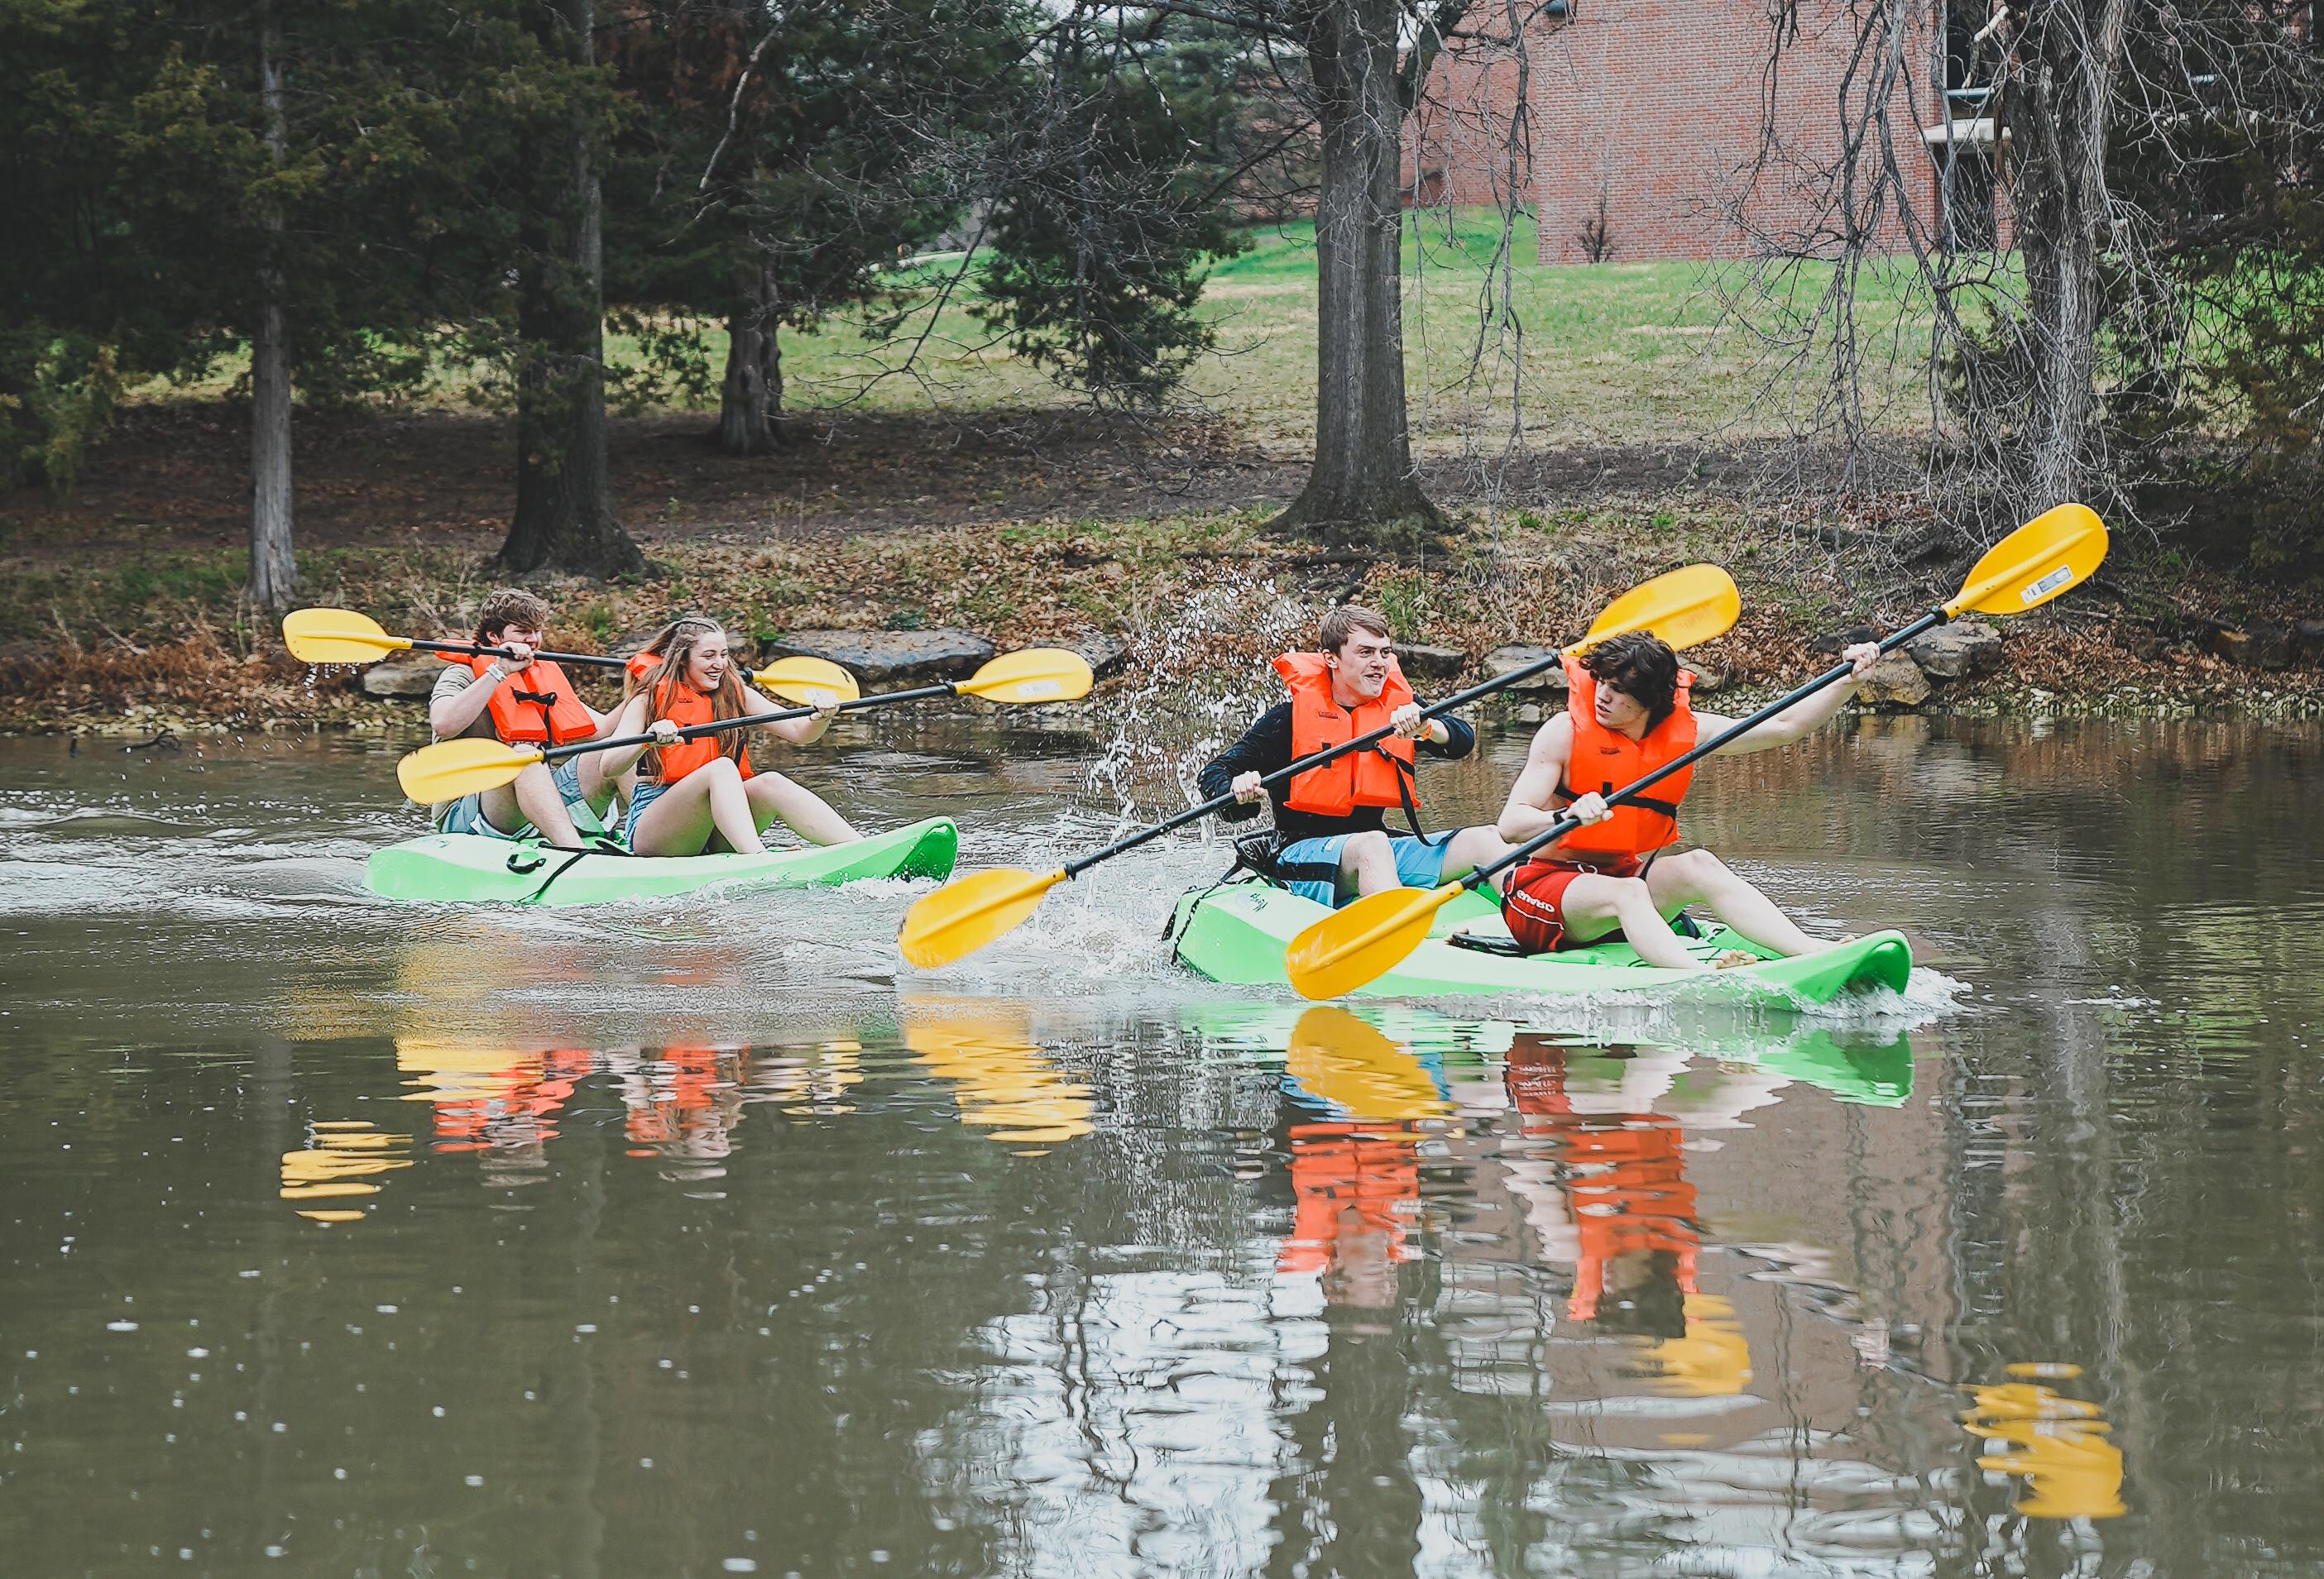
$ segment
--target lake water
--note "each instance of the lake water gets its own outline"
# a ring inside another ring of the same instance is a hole
[[[900,968],[891,937],[911,885],[578,911],[465,912],[379,904],[360,885],[365,853],[411,831],[383,746],[264,739],[124,753],[117,742],[0,742],[0,1569],[9,1574],[2313,1574],[2324,1569],[2323,739],[2312,728],[1878,721],[1699,776],[1688,827],[1823,928],[1904,927],[1924,967],[1906,997],[1813,1019],[1685,1011],[1597,1018],[1587,1005],[1365,1005],[1355,1017],[1185,977],[1159,936],[1176,894],[1223,868],[1222,846],[1190,840],[1098,868],[1001,944],[941,975]],[[1091,743],[973,723],[855,721],[798,768],[865,827],[947,811],[964,825],[964,865],[1031,864],[1101,842],[1115,824],[1085,793]],[[1517,735],[1425,779],[1434,812],[1489,813],[1524,748]]]

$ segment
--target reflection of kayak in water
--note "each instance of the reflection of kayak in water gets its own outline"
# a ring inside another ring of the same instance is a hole
[[[1431,936],[1397,967],[1359,990],[1364,996],[1424,996],[1667,993],[1676,989],[1799,1004],[1824,1004],[1847,994],[1884,988],[1903,992],[1912,968],[1911,949],[1900,932],[1883,932],[1811,955],[1779,959],[1722,927],[1711,927],[1690,949],[1707,963],[1729,949],[1761,955],[1763,962],[1708,975],[1644,966],[1629,945],[1617,941],[1529,958],[1458,945],[1444,935],[1462,925],[1482,943],[1510,942],[1495,902],[1468,892],[1438,910]],[[1181,898],[1173,923],[1176,959],[1212,980],[1243,985],[1286,985],[1285,950],[1304,929],[1331,913],[1323,905],[1265,883],[1249,882],[1217,886]]]
[[[1799,1027],[1775,1029],[1726,1026],[1661,1039],[1655,1044],[1674,1054],[1752,1067],[1817,1088],[1846,1103],[1900,1106],[1911,1094],[1913,1049],[1903,1032],[1858,1028]],[[1415,1007],[1366,1004],[1353,1014],[1416,1053],[1439,1056],[1447,1069],[1506,1055],[1521,1028],[1511,1021],[1461,1019]],[[1301,1005],[1262,1002],[1213,1003],[1188,1006],[1182,1017],[1185,1028],[1228,1047],[1270,1051],[1288,1049],[1305,1010]],[[1597,1045],[1637,1045],[1637,1037],[1553,1033],[1550,1039],[1572,1047],[1580,1057]]]
[[[677,896],[711,888],[774,889],[839,885],[862,879],[896,877],[944,878],[951,873],[957,845],[957,830],[948,819],[935,818],[846,843],[744,855],[731,852],[663,858],[601,852],[577,853],[469,834],[431,834],[380,849],[366,863],[366,884],[373,892],[392,900],[572,905]]]

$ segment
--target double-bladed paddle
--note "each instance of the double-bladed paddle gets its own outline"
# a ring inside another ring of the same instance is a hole
[[[1083,871],[1232,805],[1238,797],[1229,794],[1213,798],[1043,875],[1018,868],[996,868],[955,880],[917,902],[907,913],[898,941],[904,958],[917,967],[930,968],[950,963],[988,944],[1027,921],[1047,892]],[[1605,609],[1579,644],[1446,698],[1424,711],[1422,718],[1434,718],[1530,676],[1622,634],[1649,629],[1675,648],[1695,645],[1725,633],[1739,613],[1739,598],[1731,577],[1717,565],[1697,565],[1666,574],[1631,590]],[[1385,739],[1394,730],[1382,727],[1296,761],[1261,778],[1261,786],[1280,783]]]
[[[1475,888],[1582,825],[1567,815],[1503,858],[1430,891],[1399,887],[1360,899],[1300,932],[1286,950],[1286,975],[1296,990],[1310,999],[1336,998],[1359,989],[1403,961],[1427,936],[1435,913],[1465,889]],[[1966,612],[2001,616],[2024,613],[2059,596],[2093,574],[2107,550],[2107,528],[2093,511],[2077,503],[2055,508],[2010,534],[1977,562],[1958,596],[1880,642],[1884,654]],[[1852,671],[1845,661],[1674,760],[1606,797],[1609,805],[1628,802]]]
[[[470,643],[413,638],[391,635],[370,618],[354,610],[331,608],[310,608],[291,611],[281,622],[287,649],[304,663],[356,665],[376,662],[392,653],[410,650],[465,656],[516,657],[514,650]],[[861,693],[852,674],[827,659],[801,656],[782,659],[750,675],[751,683],[798,703],[853,701]],[[627,664],[622,657],[542,650],[532,656],[555,663],[619,670]]]
[[[397,765],[398,780],[410,800],[424,804],[448,801],[505,785],[535,763],[554,763],[583,754],[624,747],[661,743],[653,733],[589,739],[561,747],[512,746],[496,739],[458,739],[438,742],[408,754]],[[967,679],[839,701],[837,711],[857,711],[924,699],[966,694],[1016,705],[1074,700],[1087,693],[1094,679],[1086,660],[1065,649],[1035,648],[995,657]],[[678,730],[676,739],[682,740],[810,715],[821,709],[812,705],[715,721]]]

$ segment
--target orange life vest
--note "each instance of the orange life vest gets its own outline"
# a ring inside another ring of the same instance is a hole
[[[1683,670],[1677,679],[1674,711],[1638,741],[1599,724],[1594,709],[1596,682],[1577,657],[1563,659],[1569,684],[1568,711],[1572,731],[1572,754],[1559,794],[1570,801],[1591,790],[1608,796],[1694,748],[1699,730],[1688,699],[1693,675]],[[1651,793],[1615,806],[1608,819],[1564,836],[1551,858],[1564,859],[1575,855],[1636,858],[1677,841],[1677,812],[1692,778],[1691,766],[1659,781]]]
[[[1292,747],[1294,757],[1303,757],[1388,726],[1392,712],[1416,699],[1393,657],[1380,695],[1351,710],[1342,710],[1332,695],[1331,671],[1323,654],[1290,653],[1278,656],[1273,665],[1292,693]],[[1358,806],[1416,809],[1419,801],[1408,780],[1415,757],[1415,742],[1392,736],[1293,777],[1285,802],[1290,810],[1323,816],[1346,816]]]
[[[630,680],[641,686],[663,660],[663,655],[641,650],[626,660],[625,672]]]
[[[743,779],[753,775],[746,747],[740,740],[739,730],[696,738],[658,750],[658,771],[650,769],[646,776],[657,776],[666,784],[674,784],[730,749]],[[684,730],[714,721],[713,699],[675,678],[658,688],[651,717],[669,719]]]
[[[593,737],[598,726],[561,669],[555,662],[537,657],[526,669],[509,674],[493,691],[487,706],[496,735],[506,744],[563,744]],[[481,680],[496,659],[482,656],[465,658],[450,655],[447,662],[466,663]]]

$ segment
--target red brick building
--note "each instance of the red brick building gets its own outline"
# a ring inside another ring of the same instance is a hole
[[[1820,234],[1829,246],[1831,221],[1819,211],[1843,144],[1843,96],[1848,87],[1858,21],[1839,0],[1801,0],[1799,33],[1769,75],[1774,36],[1766,6],[1728,0],[1552,0],[1517,50],[1470,42],[1442,58],[1406,129],[1406,184],[1416,203],[1497,204],[1514,191],[1536,208],[1541,262],[1747,257]],[[1927,23],[1904,40],[1905,76],[1889,106],[1889,132],[1915,213],[1933,225],[1942,159],[1959,151],[1953,212],[1966,244],[1984,244],[1992,233],[1987,121],[1967,78],[1967,28],[1941,26],[1942,0],[1928,0]],[[1903,221],[1892,204],[1874,232],[1888,250],[1904,246]]]

